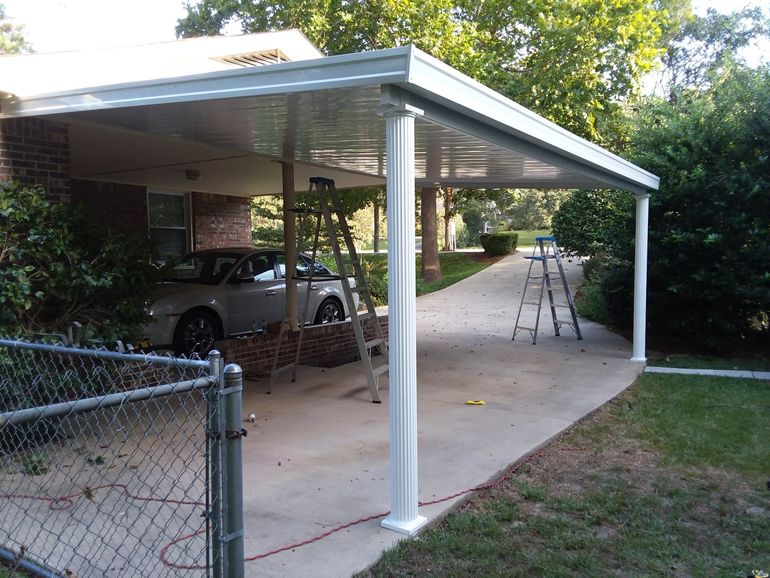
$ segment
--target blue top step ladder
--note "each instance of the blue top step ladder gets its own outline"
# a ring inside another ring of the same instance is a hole
[[[532,255],[526,257],[530,262],[513,333],[512,340],[522,331],[526,331],[531,334],[533,346],[536,343],[544,293],[548,295],[552,321],[555,335],[559,336],[562,325],[567,325],[575,331],[578,340],[582,339],[574,304],[567,282],[560,253],[559,253],[555,236],[536,236]],[[571,321],[560,320],[557,315],[557,306],[554,300],[554,288],[559,285],[563,289],[571,316]],[[525,304],[537,306],[537,313],[533,328],[520,325],[522,310]],[[538,291],[538,298],[536,302],[527,302],[528,289]],[[542,265],[542,272],[536,269],[533,275],[533,267],[536,262]],[[548,268],[551,260],[555,262],[556,269]],[[539,285],[534,282],[530,288],[530,281],[539,281]]]

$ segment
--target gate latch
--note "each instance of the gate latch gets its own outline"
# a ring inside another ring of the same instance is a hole
[[[243,428],[239,430],[226,430],[225,435],[226,439],[235,440],[239,439],[243,437],[247,437],[247,431]]]

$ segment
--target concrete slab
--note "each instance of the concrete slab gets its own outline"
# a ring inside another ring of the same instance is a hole
[[[578,342],[568,327],[556,338],[545,311],[536,347],[523,335],[514,342],[510,338],[528,264],[521,253],[508,257],[480,273],[449,288],[418,299],[418,409],[420,500],[433,500],[485,482],[623,390],[635,379],[643,366],[630,361],[631,344],[598,325],[581,320],[584,340]],[[263,555],[275,549],[314,538],[339,525],[388,512],[388,400],[385,386],[382,405],[373,405],[358,363],[332,369],[300,368],[297,383],[280,383],[268,396],[266,383],[247,383],[244,398],[244,416],[253,411],[258,417],[244,442],[244,459],[247,556]],[[376,561],[382,551],[404,537],[380,527],[378,518],[336,532],[325,539],[246,563],[247,576],[349,576]],[[460,498],[420,509],[421,514],[435,521]],[[582,273],[576,263],[568,263],[568,278],[575,283]],[[466,400],[485,400],[486,405],[466,406]]]

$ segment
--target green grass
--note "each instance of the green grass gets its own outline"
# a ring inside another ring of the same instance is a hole
[[[533,246],[535,243],[535,237],[540,236],[547,236],[551,234],[551,231],[547,229],[541,230],[529,230],[515,231],[519,234],[518,241],[518,247],[527,246]]]
[[[670,355],[649,360],[648,364],[652,366],[684,368],[713,369],[743,370],[764,371],[770,371],[770,359],[757,357],[747,358],[725,358],[690,355]]]
[[[757,380],[694,376],[680,376],[661,374],[644,374],[640,379],[637,389],[634,425],[640,438],[650,443],[661,452],[667,463],[696,467],[705,465],[741,475],[759,486],[764,485],[770,475],[770,384]]]
[[[754,568],[770,570],[770,554],[767,538],[770,534],[770,496],[766,485],[770,470],[770,424],[766,417],[770,406],[770,385],[752,380],[645,374],[626,392],[543,450],[542,456],[527,464],[511,479],[495,490],[475,497],[459,512],[453,513],[415,540],[407,541],[388,551],[366,575],[377,576],[744,576]]]
[[[420,281],[421,254],[416,255],[417,294],[421,295],[433,292],[449,286],[486,268],[498,259],[486,258],[482,253],[469,253],[458,252],[454,253],[439,253],[443,278],[437,281],[426,282]],[[360,254],[363,267],[367,274],[367,280],[377,305],[387,304],[387,254]]]

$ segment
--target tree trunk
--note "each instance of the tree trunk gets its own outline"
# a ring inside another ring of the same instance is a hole
[[[380,253],[380,217],[379,204],[376,200],[373,204],[373,210],[374,214],[373,223],[373,249],[374,253]]]
[[[451,242],[450,235],[450,223],[454,213],[452,205],[452,187],[448,187],[444,189],[444,216],[443,214],[444,222],[444,251],[453,251],[456,249]]]
[[[422,257],[421,276],[424,281],[434,281],[442,278],[438,249],[436,206],[437,188],[421,188],[421,217],[422,239]]]

